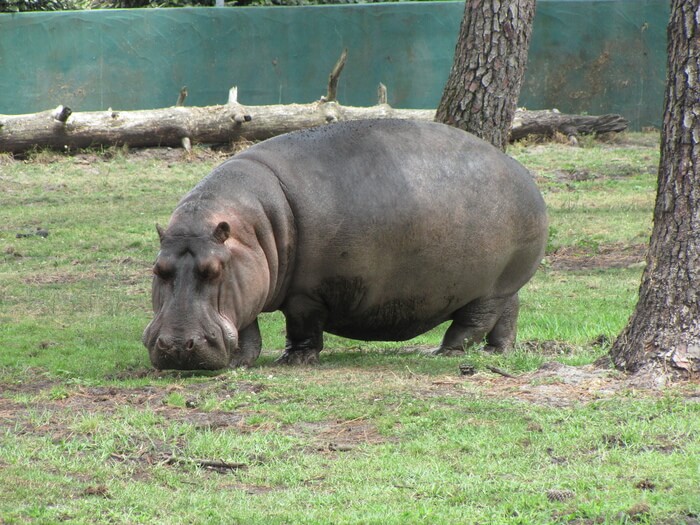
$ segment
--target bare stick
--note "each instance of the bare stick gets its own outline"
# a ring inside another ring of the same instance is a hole
[[[499,368],[493,366],[487,365],[485,365],[485,368],[497,374],[507,378],[511,378],[515,379],[516,377],[506,372]]]
[[[332,71],[329,76],[328,91],[325,100],[326,102],[337,101],[337,88],[339,77],[344,67],[347,57],[348,50],[346,47],[341,54]]]
[[[183,86],[180,91],[179,94],[176,104],[176,106],[184,106],[184,104],[185,100],[188,95],[188,93],[187,86]]]
[[[220,461],[204,459],[194,459],[180,458],[170,455],[165,455],[162,462],[168,465],[179,464],[194,464],[200,467],[221,470],[240,470],[248,468],[248,465],[244,463],[229,463],[224,461]]]
[[[201,467],[214,469],[221,470],[240,470],[247,469],[248,465],[244,463],[230,463],[222,461],[207,460],[201,459],[195,459],[194,461],[197,465]]]
[[[380,82],[378,88],[378,104],[380,105],[387,104],[388,97],[387,93],[387,89],[385,85],[384,84]]]
[[[227,104],[229,105],[233,105],[238,104],[237,98],[238,94],[238,90],[237,86],[234,86],[230,88],[228,95],[228,99]]]

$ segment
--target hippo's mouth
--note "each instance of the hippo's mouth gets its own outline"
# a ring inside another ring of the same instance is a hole
[[[143,343],[147,347],[152,365],[157,369],[198,370],[216,370],[228,367],[237,347],[236,331],[230,321],[223,316],[219,315],[217,321],[208,323],[212,328],[208,330],[195,329],[185,330],[181,328],[174,330],[168,330],[161,314],[156,316],[146,328],[143,335]]]

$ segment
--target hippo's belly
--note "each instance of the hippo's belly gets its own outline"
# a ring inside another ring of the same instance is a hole
[[[326,331],[342,337],[363,340],[401,341],[413,338],[450,319],[453,312],[474,298],[474,294],[482,293],[481,289],[477,287],[465,293],[462,285],[456,289],[434,282],[429,286],[422,286],[419,280],[410,279],[410,275],[394,276],[394,280],[387,280],[386,276],[369,275],[364,277],[335,277],[324,279],[315,290],[313,295],[318,302],[324,304],[327,310],[327,317],[324,324]]]
[[[376,306],[375,310],[367,314],[353,317],[347,317],[342,319],[334,317],[325,325],[325,331],[346,338],[369,341],[404,341],[425,333],[448,319],[447,315],[435,318],[428,318],[412,310],[412,304],[398,301]]]

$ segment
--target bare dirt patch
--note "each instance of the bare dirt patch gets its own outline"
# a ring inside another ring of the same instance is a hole
[[[346,421],[329,421],[310,423],[302,423],[288,427],[287,432],[307,438],[313,442],[315,451],[323,453],[348,452],[359,446],[367,444],[380,444],[388,441],[387,437],[380,434],[374,424],[362,418]]]
[[[618,243],[600,245],[594,248],[580,247],[561,247],[546,257],[546,261],[553,270],[584,270],[634,267],[644,263],[647,248],[646,244],[625,245]]]
[[[576,367],[554,362],[544,363],[537,371],[511,378],[499,378],[488,376],[477,378],[474,382],[485,396],[493,398],[505,398],[514,399],[531,404],[553,407],[567,407],[613,397],[617,393],[628,388],[624,377],[616,371],[598,368],[594,365]]]
[[[73,155],[74,161],[77,165],[89,166],[110,161],[118,157],[124,157],[136,161],[156,161],[168,163],[169,165],[183,162],[222,161],[240,149],[233,146],[220,148],[196,147],[189,151],[180,148],[164,147],[140,148],[131,149],[123,148],[111,148],[100,151],[85,150]]]
[[[589,403],[596,400],[612,398],[618,393],[629,389],[624,377],[612,370],[598,368],[593,365],[577,367],[552,362],[543,364],[541,368],[533,372],[513,375],[494,367],[478,371],[475,375],[435,377],[417,387],[416,395],[423,397],[456,397],[465,396],[473,398],[484,397],[494,399],[508,399],[534,405],[559,408],[568,407]]]
[[[473,394],[495,399],[511,399],[534,405],[559,408],[575,406],[634,392],[638,395],[660,397],[671,393],[683,397],[687,403],[700,403],[700,378],[677,382],[669,385],[643,373],[631,376],[610,368],[607,358],[601,358],[594,364],[583,366],[572,366],[553,361],[544,363],[539,369],[531,372],[504,377],[501,371],[493,368],[459,379],[448,378],[433,383],[465,390]]]
[[[37,274],[26,277],[22,280],[25,284],[34,285],[52,285],[56,284],[61,285],[66,284],[70,284],[86,280],[87,279],[95,279],[95,274],[89,275],[65,272],[58,272],[54,273],[49,273]]]

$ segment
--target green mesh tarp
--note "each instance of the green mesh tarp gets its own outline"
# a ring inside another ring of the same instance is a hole
[[[181,87],[188,86],[187,106],[225,103],[231,86],[239,87],[239,101],[247,105],[312,102],[325,93],[328,75],[344,47],[350,54],[339,84],[338,98],[344,105],[374,105],[379,81],[388,87],[390,105],[405,108],[436,108],[450,69],[464,4],[457,2],[429,2],[300,7],[154,9],[0,14],[0,114],[31,113],[64,104],[76,111],[155,108],[174,105]],[[534,109],[557,108],[563,112],[596,114],[613,112],[625,115],[635,128],[660,124],[665,78],[665,30],[669,8],[664,0],[587,1],[539,0],[525,82],[519,105]]]

